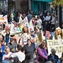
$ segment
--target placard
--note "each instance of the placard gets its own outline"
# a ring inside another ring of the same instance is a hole
[[[56,53],[58,56],[60,58],[63,51],[63,40],[61,39],[57,40],[47,40],[48,51],[48,55],[52,54],[51,53],[51,50],[52,48],[56,50]]]

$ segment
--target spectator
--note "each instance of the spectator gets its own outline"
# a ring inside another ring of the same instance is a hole
[[[47,15],[45,19],[46,21],[46,30],[50,31],[50,27],[51,23],[50,24],[51,20],[51,16],[48,12]]]
[[[4,16],[8,13],[6,12],[8,11],[2,10],[1,14]]]
[[[44,13],[44,17],[48,16],[47,15],[47,10],[45,10]]]
[[[39,16],[38,18],[37,16],[37,22],[36,20],[37,25],[36,26],[40,28],[38,29],[42,29],[42,21]]]
[[[46,62],[48,58],[46,49],[45,48],[44,42],[42,42],[37,49],[37,53],[36,60],[37,58],[36,63],[45,63]]]
[[[28,17],[27,15],[28,19],[28,21],[29,23],[32,18],[32,16],[31,12],[28,12]]]
[[[51,49],[51,53],[48,57],[48,60],[51,61],[53,62],[51,63],[57,63],[59,58],[58,57],[56,54],[56,50],[55,49]]]
[[[24,47],[24,51],[26,55],[26,59],[24,59],[28,62],[27,63],[33,62],[32,63],[34,62],[33,54],[34,55],[35,48],[33,44],[31,42],[29,38],[27,41],[27,43]]]
[[[56,21],[54,14],[52,14],[51,25],[51,31],[54,32],[55,30],[55,22],[56,24],[55,19]]]

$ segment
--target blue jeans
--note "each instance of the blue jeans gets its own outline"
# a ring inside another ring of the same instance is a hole
[[[10,63],[10,61],[8,60],[4,60],[1,62],[6,63]]]

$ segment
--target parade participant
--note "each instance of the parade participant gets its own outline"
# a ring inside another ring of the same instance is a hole
[[[57,63],[59,59],[57,55],[56,54],[56,50],[55,49],[51,49],[51,54],[48,56],[48,60],[51,61],[53,62],[51,63]]]
[[[63,63],[63,51],[60,59],[60,63]]]
[[[55,38],[57,39],[62,38],[62,29],[59,27],[57,27],[55,31]]]
[[[2,62],[2,46],[0,42],[0,62]]]
[[[37,37],[37,42],[40,42],[38,43],[42,42],[43,38],[43,31],[41,30],[37,27],[33,28],[35,29],[35,33]]]
[[[45,33],[45,36],[46,40],[51,38],[51,34],[50,31],[47,30]]]
[[[4,63],[10,63],[10,59],[9,58],[12,53],[11,51],[10,53],[10,49],[7,45],[5,49],[5,54],[3,55],[3,59],[2,59]]]
[[[34,46],[37,50],[38,44],[37,37],[37,33],[36,35],[34,30],[31,30],[31,41],[34,45]]]
[[[11,38],[10,41],[10,43],[6,45],[11,49],[13,48],[14,50],[14,52],[16,52],[17,44],[15,41],[15,39]]]
[[[24,45],[27,44],[27,39],[31,38],[31,36],[27,27],[25,25],[22,30],[22,36],[21,37],[23,41]]]
[[[46,62],[48,58],[46,49],[45,48],[44,42],[42,42],[37,49],[37,53],[36,56],[37,54],[36,59],[36,63],[45,63]]]
[[[63,38],[63,23],[61,27],[62,29],[62,40]]]
[[[24,45],[21,38],[20,38],[18,42],[18,43],[17,47],[18,45],[22,48],[22,52],[23,50]]]
[[[24,62],[25,58],[25,55],[22,51],[22,49],[18,44],[17,48],[17,52],[16,53],[12,53],[10,57],[11,58],[15,59],[14,60],[14,63],[20,63]]]
[[[34,63],[34,57],[33,57],[35,49],[34,45],[32,44],[30,38],[29,40],[28,38],[27,43],[24,47],[24,51],[26,55],[26,59],[25,59],[27,63],[31,63],[30,62]]]
[[[2,43],[4,39],[4,37],[1,33],[0,35],[0,43]]]
[[[14,17],[13,13],[10,13],[8,17],[9,23],[14,23]]]
[[[5,28],[5,40],[6,44],[8,44],[10,39],[10,29],[7,25]]]

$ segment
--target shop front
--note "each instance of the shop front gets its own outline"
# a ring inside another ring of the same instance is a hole
[[[31,0],[31,9],[36,15],[40,10],[40,12],[44,12],[44,10],[48,10],[50,8],[50,4],[49,3],[53,1],[51,0]]]

